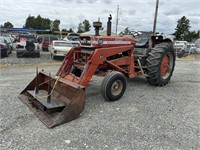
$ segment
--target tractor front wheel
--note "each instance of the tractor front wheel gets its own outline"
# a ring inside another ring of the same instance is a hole
[[[112,72],[105,76],[105,77],[102,82],[101,86],[101,90],[102,96],[106,99],[104,100],[111,101],[115,101],[121,98],[123,95],[125,91],[126,87],[126,82],[127,84],[126,78],[122,73],[114,71],[115,72]]]
[[[162,43],[157,45],[152,49],[148,56],[146,65],[147,67],[147,76],[148,74],[147,81],[151,84],[157,86],[162,86],[166,85],[169,81],[172,75],[174,69],[175,63],[175,55],[174,50],[171,44],[166,43]]]

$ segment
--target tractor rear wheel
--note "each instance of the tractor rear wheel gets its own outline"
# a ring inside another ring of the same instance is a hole
[[[115,72],[112,72],[105,76],[102,82],[101,86],[101,90],[102,96],[106,99],[104,100],[111,101],[115,101],[121,98],[123,95],[125,91],[126,87],[126,82],[127,84],[126,78],[122,73],[114,71]]]
[[[157,45],[152,49],[148,56],[146,65],[147,67],[147,81],[151,84],[157,86],[162,86],[167,85],[173,73],[174,68],[175,64],[175,53],[172,45],[167,43],[162,43]]]

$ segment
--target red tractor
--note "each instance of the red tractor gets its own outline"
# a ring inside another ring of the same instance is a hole
[[[80,36],[81,47],[75,47],[67,54],[63,62],[55,76],[51,76],[50,74],[43,71],[39,72],[29,85],[21,92],[19,96],[22,101],[29,106],[42,121],[50,128],[77,118],[84,109],[85,97],[85,89],[88,85],[93,75],[98,75],[105,76],[101,85],[101,92],[104,98],[108,101],[115,101],[120,99],[123,95],[126,89],[127,83],[127,78],[133,78],[142,75],[146,76],[148,82],[153,85],[158,86],[165,86],[169,81],[173,72],[175,64],[175,54],[171,43],[155,37],[152,41],[153,48],[140,48],[134,51],[134,47],[136,43],[135,39],[129,36],[121,37],[103,36],[99,36],[99,29],[101,26],[101,22],[93,22],[96,29],[96,35],[84,36]],[[108,29],[111,29],[111,22],[109,17],[108,25]],[[108,30],[108,35],[111,35],[111,30]]]

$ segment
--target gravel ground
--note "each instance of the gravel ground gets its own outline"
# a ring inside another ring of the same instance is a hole
[[[48,63],[53,63],[60,62],[62,59],[63,58],[59,59],[51,59],[50,56],[49,52],[47,52],[41,51],[40,54],[40,58],[17,58],[16,53],[16,52],[14,49],[10,55],[9,53],[9,57],[7,57],[0,59],[0,64],[3,65],[20,65],[33,64]]]
[[[151,149],[158,150],[163,149],[167,150],[176,149],[186,150],[191,149],[195,150],[200,149],[200,103],[199,99],[200,87],[200,70],[198,69],[200,65],[200,61],[177,61],[173,77],[168,85],[163,87],[156,87],[149,85],[143,77],[139,77],[129,80],[125,95],[119,101],[113,102],[106,102],[100,94],[100,85],[103,78],[95,76],[86,90],[86,100],[85,109],[80,117],[75,120],[52,129],[48,129],[17,97],[18,95],[33,78],[35,75],[35,66],[13,66],[0,68],[0,104],[1,108],[0,115],[0,150],[17,149],[24,150],[37,149],[41,150],[48,149],[57,149],[82,150],[86,149],[127,150],[137,149],[135,150]],[[47,71],[56,72],[59,66],[55,64],[38,68],[43,68]],[[22,59],[28,63],[38,59],[28,60]],[[48,61],[52,61],[45,57]],[[4,62],[3,58],[0,62]]]

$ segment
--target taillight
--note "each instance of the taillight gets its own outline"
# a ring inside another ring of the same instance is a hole
[[[49,42],[47,41],[43,41],[43,45],[48,46],[49,44]]]

